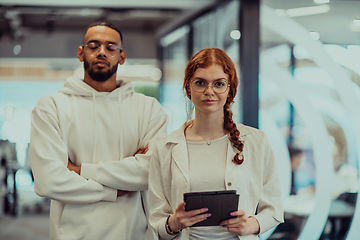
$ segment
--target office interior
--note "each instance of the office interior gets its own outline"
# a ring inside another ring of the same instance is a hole
[[[238,93],[232,108],[235,120],[260,129],[266,133],[272,145],[280,175],[285,216],[285,223],[261,235],[259,239],[359,239],[360,233],[359,173],[360,145],[360,1],[330,0],[164,0],[145,1],[104,0],[100,3],[80,1],[12,0],[0,0],[0,196],[0,239],[48,239],[49,200],[35,195],[27,148],[30,140],[30,114],[36,103],[42,96],[56,92],[62,88],[66,78],[73,75],[83,76],[83,67],[76,57],[76,49],[81,45],[84,31],[91,22],[102,19],[109,20],[120,28],[124,36],[123,47],[127,54],[126,63],[118,68],[117,78],[134,83],[134,91],[157,98],[169,116],[168,133],[180,127],[183,122],[193,117],[191,102],[185,97],[182,87],[185,66],[190,57],[199,50],[206,47],[222,48],[236,64],[240,81]]]

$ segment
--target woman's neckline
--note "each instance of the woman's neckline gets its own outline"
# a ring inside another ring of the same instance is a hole
[[[217,142],[221,141],[226,138],[228,138],[229,134],[230,133],[226,134],[218,138],[208,141],[204,140],[205,141],[198,141],[186,140],[187,143],[196,144],[208,144],[206,145],[211,146],[211,144]]]

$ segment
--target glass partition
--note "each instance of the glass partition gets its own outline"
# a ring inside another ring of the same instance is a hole
[[[326,25],[328,14],[334,14],[342,9],[335,3],[316,4],[316,2],[305,1],[291,6],[270,0],[263,0],[261,8],[261,20],[260,87],[260,124],[265,131],[279,133],[274,148],[290,162],[288,168],[290,184],[283,188],[287,193],[284,197],[285,223],[279,226],[274,234],[289,236],[294,239],[356,239],[359,233],[359,209],[357,194],[359,190],[359,164],[360,130],[357,123],[360,119],[359,108],[359,68],[354,63],[358,60],[359,46],[326,37],[326,43],[322,42],[322,36],[311,28],[319,22],[309,24],[314,15],[318,15],[316,19]],[[353,4],[353,7],[358,7],[357,3],[346,0],[344,4]],[[324,12],[316,12],[322,8]]]
[[[184,72],[188,59],[188,49],[190,28],[188,25],[184,25],[162,38],[160,42],[162,50],[162,69],[163,75],[161,89],[161,103],[164,109],[167,113],[169,117],[168,134],[177,129],[188,119],[188,115],[191,111],[191,103],[187,98],[182,88],[184,79]]]

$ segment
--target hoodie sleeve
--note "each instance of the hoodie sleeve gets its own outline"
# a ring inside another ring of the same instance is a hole
[[[81,168],[81,174],[84,178],[91,179],[106,186],[117,189],[129,191],[138,191],[147,190],[148,186],[148,175],[150,159],[151,158],[153,146],[155,146],[156,142],[167,135],[167,128],[168,116],[162,108],[159,102],[154,99],[150,102],[148,98],[145,103],[139,111],[142,111],[141,118],[141,138],[139,144],[141,146],[149,145],[149,151],[145,154],[139,154],[121,159],[120,161],[112,161],[100,162],[95,164],[87,163],[82,163]],[[124,136],[124,141],[126,141],[126,136]]]
[[[117,190],[112,188],[107,187],[92,180],[86,179],[73,172],[68,170],[67,166],[68,162],[68,155],[67,146],[60,136],[60,128],[58,122],[58,118],[56,114],[56,104],[51,98],[47,97],[41,99],[35,108],[32,113],[31,140],[29,150],[30,161],[35,181],[35,191],[38,195],[66,203],[78,204],[87,203],[92,203],[102,201],[115,201],[117,196]]]

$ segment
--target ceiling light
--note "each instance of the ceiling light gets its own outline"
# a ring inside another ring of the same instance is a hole
[[[13,51],[15,55],[19,55],[21,51],[21,45],[16,45],[15,47],[14,45]]]
[[[353,23],[355,26],[359,26],[360,28],[360,19],[355,19],[354,18]]]
[[[277,15],[281,16],[286,17],[286,9],[275,9],[274,11]]]
[[[80,9],[70,9],[66,10],[61,14],[68,16],[73,16],[90,17],[98,17],[103,16],[105,11],[103,9],[93,8],[92,9],[88,8],[84,8]]]
[[[151,76],[150,76],[152,80],[157,81],[159,81],[161,79],[162,75],[162,71],[158,68],[153,68],[150,73]]]
[[[349,27],[351,31],[356,32],[360,32],[360,19],[354,19],[351,23]]]
[[[329,0],[314,0],[315,3],[320,4],[329,3]]]
[[[241,32],[238,30],[232,30],[230,33],[230,37],[235,40],[239,40],[241,37]]]
[[[319,33],[315,31],[310,31],[312,32],[309,32],[310,37],[314,40],[319,40],[320,38],[320,34]]]
[[[330,6],[326,4],[323,5],[307,7],[295,8],[288,9],[284,11],[284,9],[277,9],[275,10],[278,15],[284,15],[288,17],[296,17],[314,15],[319,14],[326,13],[330,11]]]

